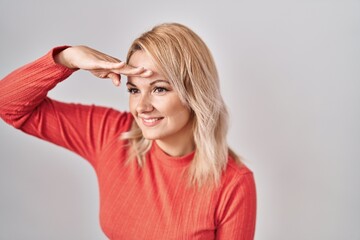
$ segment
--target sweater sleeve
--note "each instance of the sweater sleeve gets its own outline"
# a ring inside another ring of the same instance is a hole
[[[216,240],[253,240],[254,238],[256,218],[256,194],[255,183],[252,172],[249,172],[241,176],[238,182],[228,185],[221,196],[218,215],[218,221],[216,233]]]
[[[21,128],[24,123],[29,118],[30,114],[45,98],[49,90],[55,87],[57,83],[58,83],[70,76],[74,71],[61,65],[56,64],[53,59],[53,55],[65,49],[67,46],[52,49],[49,53],[33,62],[23,66],[14,71],[0,81],[0,115],[3,120],[17,128]]]
[[[55,63],[53,57],[57,53],[67,47],[59,47],[52,50],[44,56],[35,61],[24,66],[14,71],[0,81],[0,117],[9,124],[29,134],[66,148],[78,154],[88,160],[94,167],[97,155],[108,142],[118,136],[130,126],[131,118],[130,114],[119,112],[110,108],[65,103],[53,100],[47,97],[47,93],[59,83],[71,75],[74,71],[61,65]]]

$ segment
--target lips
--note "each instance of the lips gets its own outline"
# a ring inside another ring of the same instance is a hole
[[[147,118],[141,118],[142,122],[145,126],[151,127],[156,125],[160,123],[160,121],[164,118],[162,117],[151,117]]]

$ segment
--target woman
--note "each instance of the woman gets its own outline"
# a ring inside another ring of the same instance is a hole
[[[126,63],[105,54],[84,46],[66,47],[57,47],[41,58],[11,73],[0,82],[0,116],[8,123],[25,132],[69,149],[87,159],[96,171],[100,192],[100,223],[105,234],[112,239],[253,239],[255,227],[256,201],[255,185],[252,173],[228,147],[226,140],[227,126],[227,112],[220,93],[218,75],[210,52],[203,41],[191,29],[179,24],[162,24],[145,33],[133,42],[128,54]],[[100,78],[110,78],[117,87],[123,74],[128,77],[127,86],[129,93],[130,113],[102,107],[58,102],[47,97],[47,92],[78,69],[88,70]]]

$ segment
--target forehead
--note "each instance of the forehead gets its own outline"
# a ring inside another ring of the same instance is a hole
[[[137,76],[128,76],[128,81],[135,82],[139,82],[137,81],[141,80],[140,82],[144,82],[143,80],[152,81],[162,79],[160,80],[165,80],[165,78],[160,72],[156,66],[151,56],[146,52],[142,50],[137,50],[139,51],[134,52],[130,58],[128,64],[134,67],[144,67],[144,68],[152,71],[154,73],[149,77],[145,78]]]
[[[138,50],[133,53],[130,59],[128,64],[134,67],[144,67],[144,68],[152,71],[157,73],[158,72],[154,62],[150,55],[146,52],[142,50]]]

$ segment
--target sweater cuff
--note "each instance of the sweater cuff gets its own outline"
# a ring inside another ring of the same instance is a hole
[[[70,75],[71,74],[80,69],[75,69],[69,68],[60,64],[56,63],[54,57],[56,55],[62,51],[72,46],[65,45],[63,46],[59,46],[52,49],[48,52],[47,56],[48,60],[50,60],[52,64],[56,65],[57,66],[61,69],[66,73]]]

